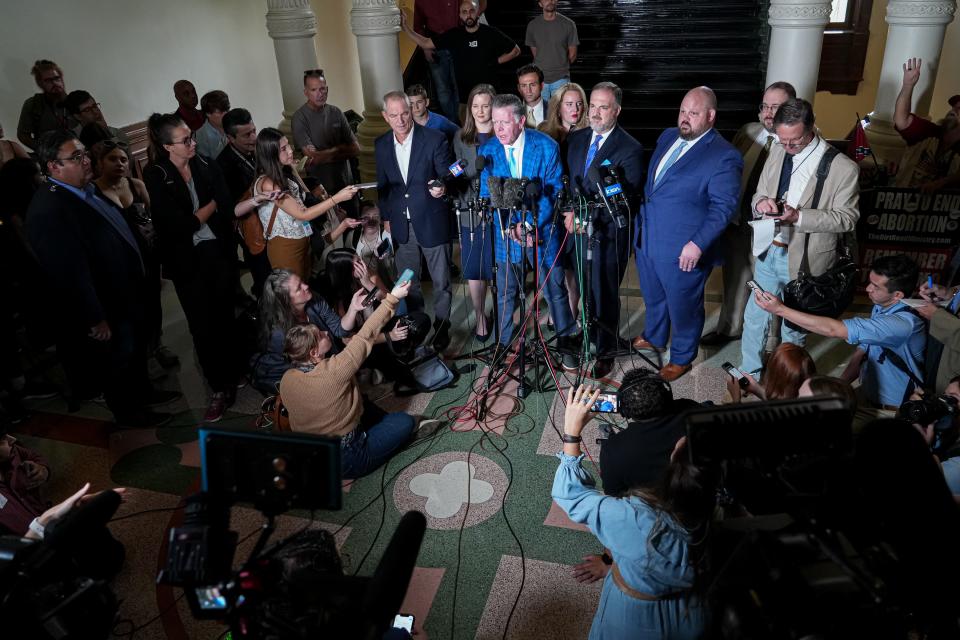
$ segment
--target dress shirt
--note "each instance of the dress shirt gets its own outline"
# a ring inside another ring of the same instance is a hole
[[[657,170],[654,175],[658,177],[664,164],[670,157],[676,147],[685,142],[686,144],[685,148],[681,151],[674,164],[680,160],[684,155],[690,151],[692,147],[704,137],[711,129],[709,129],[696,138],[688,141],[679,136],[675,141],[665,152],[662,157],[660,162],[657,166]],[[607,139],[605,134],[604,141]],[[601,141],[601,146],[602,148],[603,141]]]
[[[536,106],[532,107],[525,103],[525,107],[528,113],[532,111],[534,119],[532,126],[536,127],[544,121],[544,113],[543,100],[542,98],[537,101]]]
[[[513,150],[513,156],[517,170],[519,175],[515,177],[521,177],[523,170],[523,154],[525,139],[525,131],[521,130],[519,137],[510,145],[504,145],[504,152],[509,162],[510,154],[509,148]]]
[[[884,346],[901,357],[915,376],[922,379],[923,373],[922,366],[926,342],[925,324],[922,319],[910,311],[906,304],[900,302],[886,307],[874,305],[870,318],[853,318],[842,321],[848,330],[847,342],[865,350],[868,357],[861,370],[860,380],[867,399],[876,405],[900,406],[914,386],[909,376],[886,358],[880,362]]]
[[[793,156],[793,171],[791,176],[788,190],[784,195],[784,199],[790,206],[795,208],[799,202],[800,198],[811,179],[815,179],[817,169],[828,145],[826,141],[815,135],[812,141],[802,150]],[[801,224],[802,216],[802,210],[796,224],[781,227],[780,233],[774,238],[777,241],[789,244],[796,227]]]
[[[396,158],[404,183],[406,184],[411,153],[414,131],[413,128],[403,142],[399,142],[394,133],[394,146]],[[407,208],[403,211],[408,220],[410,219],[409,209]]]

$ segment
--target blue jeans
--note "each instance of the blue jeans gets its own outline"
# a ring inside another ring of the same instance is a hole
[[[409,440],[416,427],[416,422],[411,415],[399,412],[388,414],[364,397],[363,402],[363,411],[358,427],[351,433],[341,439],[342,478],[359,478],[374,471],[387,460]]]
[[[549,101],[552,94],[564,85],[570,83],[570,77],[566,77],[550,83],[545,83],[542,92],[542,97],[544,100]],[[545,119],[547,114],[544,114]]]
[[[762,371],[762,357],[772,315],[759,307],[750,294],[744,314],[742,341],[742,360],[741,369],[753,376],[758,380]],[[766,291],[781,297],[785,286],[790,280],[788,257],[788,249],[772,245],[766,252],[757,258],[754,270],[754,280]],[[801,346],[805,344],[806,333],[792,329],[783,323],[781,331],[782,342],[789,342]]]
[[[539,276],[541,287],[549,270],[550,274],[543,290],[558,336],[567,336],[575,334],[578,329],[569,306],[562,265],[557,261],[556,266],[550,271],[553,259],[547,259],[544,251],[537,252],[540,259]],[[499,262],[497,271],[498,299],[494,301],[500,314],[501,344],[506,345],[510,343],[513,331],[513,313],[522,273],[520,264]],[[527,248],[524,252],[529,264],[534,264],[534,248]]]
[[[454,67],[452,55],[448,50],[438,49],[433,53],[434,62],[427,62],[437,96],[438,103],[436,107],[440,112],[455,124],[459,125],[459,103],[458,90],[454,74]]]

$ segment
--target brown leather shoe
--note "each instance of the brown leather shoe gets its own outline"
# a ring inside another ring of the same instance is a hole
[[[668,382],[674,381],[692,369],[692,364],[680,365],[672,363],[668,363],[660,370],[659,374],[661,378]]]
[[[610,374],[614,367],[615,362],[613,358],[598,358],[594,365],[592,377],[599,380],[606,377]]]
[[[631,346],[636,350],[651,350],[661,352],[663,351],[663,348],[657,347],[652,344],[641,335],[636,337],[632,341]]]

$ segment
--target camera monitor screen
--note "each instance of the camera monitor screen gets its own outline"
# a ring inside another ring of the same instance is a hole
[[[204,428],[199,430],[199,437],[202,469],[202,490],[212,496],[228,503],[238,502],[251,503],[257,508],[267,512],[280,513],[292,508],[337,510],[341,508],[340,439],[303,434],[285,433],[264,433],[253,431]]]

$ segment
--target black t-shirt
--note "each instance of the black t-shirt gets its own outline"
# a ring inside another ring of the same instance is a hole
[[[463,26],[451,29],[431,39],[437,48],[449,50],[453,58],[454,70],[460,102],[465,103],[473,87],[482,83],[494,83],[497,60],[500,56],[510,52],[516,45],[510,38],[497,29],[484,24],[479,24],[479,30],[470,34]]]
[[[676,399],[669,415],[648,421],[630,422],[627,428],[613,435],[602,445],[599,459],[603,490],[608,495],[622,495],[630,488],[651,488],[658,482],[666,467],[676,443],[684,434],[683,412],[701,406],[697,402],[687,399]]]

